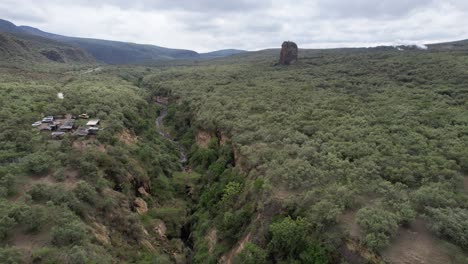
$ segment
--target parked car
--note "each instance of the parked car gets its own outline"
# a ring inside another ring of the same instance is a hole
[[[34,122],[32,125],[33,127],[37,127],[41,125],[42,122],[40,121],[36,121],[38,122]]]
[[[42,119],[42,123],[52,123],[54,121],[54,117],[52,116],[48,116]]]
[[[89,115],[87,114],[83,114],[85,113],[79,115],[80,120],[81,119],[89,119]]]

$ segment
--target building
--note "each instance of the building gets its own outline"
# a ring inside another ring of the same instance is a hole
[[[71,131],[74,127],[74,124],[75,120],[73,119],[69,119],[71,120],[66,120],[63,125],[60,126],[59,130],[63,132],[67,132]]]
[[[95,127],[95,126],[99,125],[100,121],[100,119],[92,119],[88,121],[86,125],[87,126],[91,127]]]
[[[99,130],[99,128],[97,127],[88,127],[88,134],[91,135],[96,135]]]
[[[81,137],[88,136],[89,132],[89,130],[88,129],[83,127],[79,127],[74,133],[75,136],[79,136]]]

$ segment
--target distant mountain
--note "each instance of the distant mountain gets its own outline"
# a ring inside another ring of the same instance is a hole
[[[91,64],[96,63],[95,59],[90,55],[78,47],[73,46],[53,40],[37,36],[20,33],[4,33],[0,32],[0,64],[11,65],[19,64],[24,65],[39,63],[56,63],[79,64]]]
[[[1,32],[18,33],[24,33],[22,29],[18,27],[14,24],[9,21],[0,19],[0,30]]]
[[[181,59],[208,59],[228,56],[245,52],[240,50],[223,50],[200,54],[194,51],[189,50],[165,48],[153,45],[148,45],[106,40],[71,37],[54,34],[42,31],[36,28],[25,26],[17,26],[8,21],[0,19],[0,32],[20,33],[34,35],[55,40],[81,48],[89,53],[100,62],[111,64],[131,64],[150,63],[155,61],[159,61]]]
[[[447,50],[456,51],[467,51],[468,49],[468,40],[459,40],[461,41],[457,41],[442,43],[431,44],[427,45],[430,50],[447,51]]]
[[[206,53],[202,53],[200,54],[201,58],[210,59],[210,58],[214,58],[225,57],[242,53],[243,53],[247,52],[245,50],[229,49],[224,49],[222,50],[214,51]]]

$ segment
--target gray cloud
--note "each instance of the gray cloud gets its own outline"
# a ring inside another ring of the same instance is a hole
[[[1,0],[0,5],[0,18],[8,19],[15,23],[34,26],[50,32],[67,35],[109,39],[204,51],[226,48],[238,48],[252,50],[271,47],[279,47],[283,40],[296,40],[301,47],[317,48],[351,46],[368,46],[384,44],[416,42],[432,42],[468,38],[468,1],[464,0],[300,0],[293,1],[275,0],[198,0],[164,0],[104,0],[100,1],[84,0]]]
[[[327,1],[319,1],[318,6],[321,16],[325,17],[342,18],[356,18],[363,17],[375,19],[389,19],[401,17],[407,15],[416,10],[431,6],[435,0],[378,0],[380,1],[372,0],[354,0],[350,1],[336,0],[329,0]]]
[[[102,0],[98,1],[92,0],[73,0],[64,2],[59,0],[38,0],[34,2],[45,4],[52,2],[63,5],[79,5],[91,7],[96,7],[111,6],[123,9],[153,10],[157,11],[166,10],[183,10],[203,13],[210,12],[234,12],[246,10],[254,10],[271,6],[273,1],[269,0],[258,0],[254,1],[244,0],[227,1],[219,0],[130,0]]]

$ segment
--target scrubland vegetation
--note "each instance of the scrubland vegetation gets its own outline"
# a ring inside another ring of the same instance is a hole
[[[162,247],[156,246],[162,239],[154,235],[150,221],[144,221],[133,209],[133,199],[138,195],[137,188],[144,187],[150,196],[143,196],[150,208],[175,199],[173,187],[167,177],[180,169],[177,150],[169,143],[157,136],[153,123],[158,111],[149,101],[147,93],[116,75],[106,73],[96,74],[82,74],[83,70],[69,72],[67,68],[60,72],[46,68],[32,71],[3,68],[1,72],[0,95],[1,107],[0,158],[0,195],[1,203],[0,234],[1,240],[0,263],[109,263],[124,262],[153,263],[154,259],[169,262],[170,256],[166,253],[178,251],[167,242]],[[50,132],[41,132],[30,124],[47,115],[82,114],[100,118],[104,129],[94,138],[76,138],[68,134],[62,141],[50,140]],[[120,136],[125,132],[134,138],[134,142],[127,142]],[[63,92],[65,99],[57,98],[57,92]],[[147,232],[144,225],[148,223]]]
[[[376,50],[303,51],[299,63],[288,67],[274,66],[275,58],[261,53],[208,62],[159,67],[104,67],[96,72],[80,66],[6,67],[0,69],[0,164],[0,263],[186,263],[190,257],[193,263],[376,263],[388,261],[384,252],[398,242],[399,232],[421,222],[437,243],[441,242],[439,250],[454,263],[466,263],[468,254],[468,192],[466,184],[468,169],[468,52]],[[51,140],[49,134],[30,126],[45,115],[82,114],[101,119],[102,129],[96,137],[78,138],[68,135],[62,140]],[[154,96],[169,97],[168,115],[164,120],[165,129],[187,150],[188,162],[181,165],[177,145],[161,136],[154,123],[160,109],[153,101]],[[137,213],[136,198],[146,202],[149,211]],[[56,98],[60,91],[65,99]]]
[[[468,91],[467,82],[468,54],[461,52],[390,51],[308,52],[299,63],[289,67],[273,66],[274,60],[245,61],[241,58],[235,63],[219,63],[165,69],[145,78],[143,82],[154,91],[180,99],[178,112],[187,111],[192,121],[187,131],[208,131],[216,144],[222,135],[229,137],[240,159],[235,162],[219,154],[219,147],[212,143],[208,149],[192,148],[191,163],[206,175],[195,216],[195,263],[206,263],[207,256],[211,256],[213,263],[242,238],[249,237],[249,245],[238,257],[238,263],[271,262],[324,263],[341,261],[340,251],[347,232],[340,229],[339,216],[347,212],[357,212],[353,222],[358,225],[361,235],[355,239],[378,255],[396,238],[399,228],[404,228],[416,219],[423,219],[435,236],[466,250],[468,198],[463,182],[468,169]],[[459,250],[449,254],[455,254],[454,263],[467,262],[466,254]],[[207,236],[216,229],[217,239],[214,248],[208,247]],[[173,116],[180,129],[187,118],[180,114]]]

